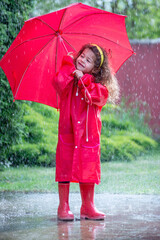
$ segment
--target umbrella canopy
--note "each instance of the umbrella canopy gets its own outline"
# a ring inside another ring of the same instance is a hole
[[[7,77],[11,87],[14,99],[33,101],[45,104],[57,108],[59,104],[59,99],[52,84],[55,74],[59,69],[63,56],[70,52],[80,51],[79,50],[83,44],[90,43],[95,43],[105,48],[108,53],[110,64],[115,73],[125,61],[134,53],[129,42],[125,25],[125,16],[115,14],[102,10],[85,5],[81,3],[76,3],[55,12],[30,19],[26,21],[24,25],[14,41],[6,53],[0,61],[0,65]]]

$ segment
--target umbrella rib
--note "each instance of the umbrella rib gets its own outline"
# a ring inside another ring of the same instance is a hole
[[[56,33],[57,31],[47,23],[41,19],[37,18],[35,18],[35,19],[40,21],[51,29]],[[68,9],[65,9],[60,21],[58,29],[60,29],[61,24],[67,10]]]
[[[35,19],[35,20],[39,20],[40,21],[51,29],[56,33],[56,30],[44,21],[42,19],[36,18]]]
[[[130,50],[128,51],[134,52],[134,51],[129,49],[124,46],[120,45],[122,44],[116,43],[115,41],[108,39],[110,38],[105,38],[105,37],[94,34],[86,33],[71,33],[67,32],[69,33],[65,32],[65,34],[73,34],[82,35],[86,35],[95,36],[109,41],[119,46],[120,46],[125,49]]]
[[[56,49],[55,62],[55,72],[57,72],[57,62],[58,48],[58,37],[56,40]]]
[[[41,52],[54,38],[53,38],[49,40],[39,51],[31,60],[28,65],[26,69],[25,70],[25,71],[22,76],[16,91],[14,98],[16,98],[16,96],[18,92],[23,79],[28,69],[34,60]]]
[[[64,11],[59,24],[58,31],[60,29],[61,25],[67,10],[67,7]]]
[[[48,34],[48,35],[41,36],[29,39],[24,41],[16,46],[10,51],[7,53],[6,54],[5,56],[4,54],[3,60],[11,53],[17,48],[22,45],[26,43],[27,42],[28,42],[41,38],[51,36],[54,34]],[[56,35],[54,35],[54,36],[55,36]],[[53,39],[53,38],[52,37],[52,39]]]

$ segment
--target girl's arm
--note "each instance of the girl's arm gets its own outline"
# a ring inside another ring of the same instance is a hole
[[[93,80],[94,79],[92,75],[88,74],[86,74],[78,81],[78,85],[81,90],[81,91],[84,96],[87,103],[88,102],[90,104],[94,104],[101,107],[105,105],[107,101],[108,97],[108,89],[103,85],[99,83],[94,83]]]
[[[57,91],[60,96],[62,96],[60,95],[68,90],[66,89],[69,89],[70,84],[74,79],[73,73],[76,69],[74,65],[73,60],[70,56],[65,56],[62,61],[62,64],[60,70],[56,75],[53,81],[53,85],[54,87]]]

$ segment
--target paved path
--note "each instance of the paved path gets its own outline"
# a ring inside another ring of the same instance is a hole
[[[108,240],[112,239],[119,240],[117,239],[128,240],[130,239],[135,240],[143,239],[150,240],[156,240],[160,239],[160,196],[154,195],[126,195],[96,194],[95,199],[96,207],[100,210],[105,212],[107,216],[105,221],[91,221],[87,220],[79,221],[79,210],[81,203],[80,195],[75,193],[70,194],[70,206],[72,211],[75,215],[76,219],[74,222],[63,222],[57,221],[56,214],[58,203],[58,194],[30,194],[14,193],[16,194],[8,193],[0,193],[0,240],[78,240]]]

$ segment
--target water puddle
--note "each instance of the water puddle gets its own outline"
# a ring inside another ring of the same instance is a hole
[[[45,240],[100,240],[119,239],[126,240],[130,239],[134,240],[141,239],[155,240],[160,239],[160,196],[140,195],[122,195],[100,194],[96,194],[95,199],[96,207],[101,211],[105,212],[107,218],[103,221],[96,221],[84,220],[80,221],[79,216],[79,211],[81,203],[79,194],[70,193],[70,206],[72,211],[75,215],[75,221],[71,222],[67,222],[57,221],[57,217],[56,215],[58,204],[58,194],[43,194],[37,193],[33,194],[13,193],[0,193],[0,240]]]

